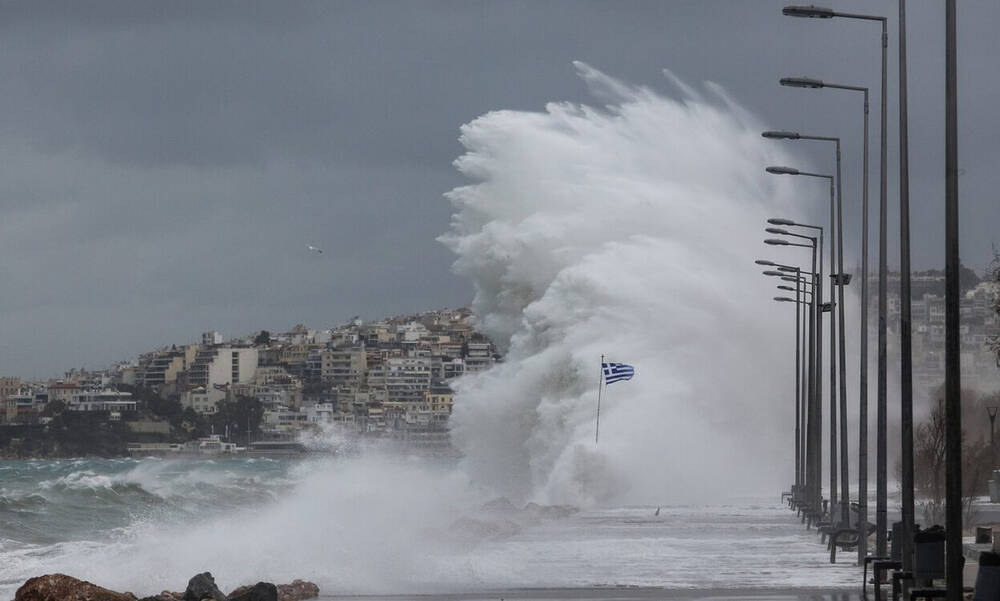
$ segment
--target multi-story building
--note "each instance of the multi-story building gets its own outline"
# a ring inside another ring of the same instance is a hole
[[[214,413],[218,402],[225,398],[225,392],[231,385],[253,385],[258,362],[258,352],[256,348],[245,347],[220,346],[209,348],[200,348],[187,374],[186,383],[187,389],[181,398],[182,405],[194,407],[196,411],[204,413]]]
[[[385,399],[389,402],[417,402],[422,400],[424,393],[430,388],[432,361],[429,357],[409,357],[391,357],[384,359],[379,366],[369,370],[367,380],[368,387],[374,391],[381,390],[385,392]]]
[[[364,382],[367,369],[367,354],[364,348],[336,349],[327,349],[320,352],[320,365],[321,381],[336,385],[350,384],[359,385]]]
[[[21,385],[20,379],[16,377],[0,377],[0,400],[4,400],[9,396],[17,393]]]
[[[143,373],[143,385],[150,388],[157,389],[176,382],[179,374],[185,371],[193,364],[198,352],[201,347],[197,345],[188,345],[188,346],[159,353],[146,364]]]
[[[464,357],[465,371],[474,373],[486,370],[493,366],[494,361],[492,344],[488,341],[466,342],[465,359]]]
[[[137,403],[132,398],[131,393],[108,389],[93,389],[89,390],[81,390],[74,392],[71,400],[66,409],[72,411],[92,411],[107,412],[111,415],[111,419],[120,419],[121,412],[132,412],[136,410]]]
[[[68,405],[73,399],[74,395],[80,391],[80,386],[74,382],[65,382],[61,380],[48,385],[49,401],[58,401]]]
[[[207,389],[217,386],[226,386],[232,384],[247,384],[253,382],[258,362],[257,349],[250,347],[224,347],[204,348],[198,350],[189,371],[187,384],[191,388],[201,387]]]

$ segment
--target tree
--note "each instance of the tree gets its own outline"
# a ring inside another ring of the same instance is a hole
[[[261,330],[259,334],[254,338],[254,345],[262,346],[266,346],[270,345],[271,337],[269,331],[265,330]]]
[[[920,499],[926,525],[944,522],[945,470],[945,410],[943,396],[939,390],[935,407],[924,421],[917,425],[914,434],[914,486],[916,496]],[[984,404],[991,401],[989,397],[982,397],[972,390],[963,390],[961,394],[963,419],[962,440],[962,494],[968,520],[974,497],[984,493],[993,467],[993,453],[987,437],[970,438],[967,434],[969,425],[980,422],[985,415]]]
[[[54,400],[47,403],[41,412],[41,416],[46,417],[53,417],[62,413],[66,408],[65,402],[58,400]]]
[[[191,406],[185,408],[177,418],[178,422],[176,425],[176,430],[186,432],[189,439],[200,438],[208,435],[210,428],[208,423],[204,416],[197,413]]]
[[[211,423],[217,433],[225,432],[228,428],[231,440],[235,438],[243,442],[250,443],[250,436],[259,438],[260,432],[260,425],[263,419],[264,411],[262,403],[258,399],[238,394],[234,399],[227,398],[217,404],[216,413],[211,416]]]

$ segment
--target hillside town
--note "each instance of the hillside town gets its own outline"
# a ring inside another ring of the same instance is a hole
[[[960,322],[961,365],[963,386],[990,392],[1000,389],[1000,371],[995,350],[1000,323],[996,307],[998,300],[998,283],[990,278],[980,278],[971,270],[963,269],[961,280]],[[944,381],[945,308],[944,289],[944,273],[938,269],[912,273],[911,278],[912,295],[911,316],[914,388],[920,394],[929,394]],[[890,272],[887,282],[888,355],[893,358],[892,367],[898,370],[900,318],[899,272]],[[868,314],[874,328],[877,324],[877,295],[872,295]]]
[[[486,370],[500,359],[491,340],[474,331],[470,309],[441,310],[368,322],[357,318],[337,327],[317,331],[300,325],[280,334],[262,331],[229,340],[216,331],[202,333],[200,343],[159,348],[104,370],[73,369],[60,378],[47,381],[25,381],[9,376],[0,378],[0,396],[5,411],[0,412],[0,425],[44,427],[58,413],[88,414],[123,427],[129,440],[165,443],[176,439],[178,427],[192,430],[199,419],[210,425],[216,442],[236,441],[249,445],[293,440],[304,431],[332,425],[362,437],[385,438],[438,450],[449,448],[448,422],[454,400],[450,382],[461,375]],[[251,423],[233,419],[223,424],[213,417],[239,399],[260,410]],[[171,421],[159,407],[162,401],[177,404],[182,418]]]

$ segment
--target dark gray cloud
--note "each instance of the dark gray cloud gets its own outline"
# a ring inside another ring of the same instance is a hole
[[[841,92],[779,89],[776,82],[783,75],[807,75],[873,87],[872,136],[878,135],[878,29],[870,22],[793,20],[780,15],[781,2],[663,1],[237,2],[8,2],[0,7],[0,263],[5,292],[0,303],[0,374],[49,375],[74,365],[100,366],[160,344],[187,342],[208,328],[234,335],[259,328],[279,329],[300,322],[323,327],[359,313],[369,317],[467,303],[470,286],[450,273],[451,256],[434,238],[448,228],[450,208],[441,193],[463,182],[452,167],[460,125],[487,111],[503,108],[541,110],[548,101],[594,102],[570,63],[579,59],[623,80],[675,94],[660,70],[667,68],[693,86],[713,80],[772,126],[844,137],[848,229],[856,242],[860,168],[861,99]],[[1000,6],[986,0],[962,4],[960,50],[964,258],[976,268],[986,265],[1000,218],[992,171],[997,159],[996,78],[989,78],[998,49],[991,28],[1000,18]],[[943,208],[943,11],[934,3],[910,3],[911,146],[915,266],[941,265]],[[802,143],[803,163],[832,168],[828,149]],[[890,26],[890,116],[896,107],[895,25]],[[895,3],[838,2],[844,10],[883,10],[895,19]],[[890,200],[895,192],[895,117],[890,118]],[[872,145],[872,200],[877,199],[877,146]],[[325,248],[322,257],[304,251],[308,242]]]

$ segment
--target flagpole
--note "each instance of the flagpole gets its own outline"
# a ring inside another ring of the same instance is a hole
[[[595,447],[598,443],[600,411],[601,393],[602,386],[604,382],[603,366],[604,362],[604,356],[602,353],[601,360],[601,364],[599,384],[598,392],[597,409],[597,415],[595,433]]]

